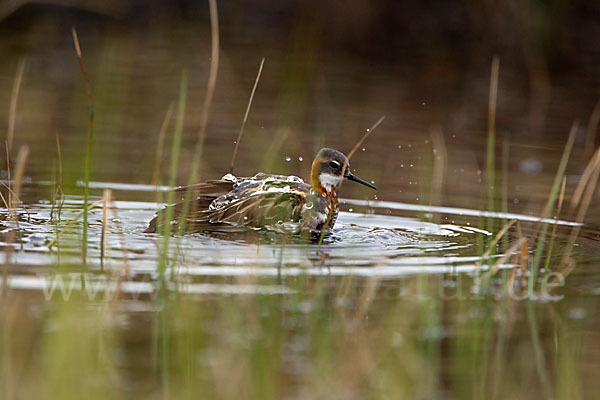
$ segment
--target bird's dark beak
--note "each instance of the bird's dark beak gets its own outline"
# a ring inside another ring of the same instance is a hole
[[[376,187],[373,185],[357,177],[350,172],[348,170],[345,174],[345,178],[348,180],[356,182],[376,190]]]

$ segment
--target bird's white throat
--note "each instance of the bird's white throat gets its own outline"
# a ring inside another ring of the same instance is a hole
[[[340,177],[327,173],[321,173],[319,176],[319,181],[322,187],[329,193],[331,192],[332,188],[336,187],[340,181]]]

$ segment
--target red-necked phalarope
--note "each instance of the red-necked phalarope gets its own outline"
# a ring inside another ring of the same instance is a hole
[[[343,179],[354,181],[375,189],[374,185],[360,179],[351,173],[347,157],[339,151],[325,147],[317,153],[312,165],[310,186],[298,177],[259,173],[252,177],[237,178],[229,173],[219,180],[211,180],[191,186],[175,189],[182,195],[179,203],[174,204],[172,226],[181,225],[181,215],[185,209],[183,200],[187,191],[193,190],[195,200],[188,207],[185,225],[185,232],[196,232],[216,230],[220,226],[225,226],[256,228],[291,222],[296,224],[303,231],[317,232],[325,228],[332,228],[338,216],[338,190]],[[163,208],[150,222],[146,232],[163,232],[165,209]]]

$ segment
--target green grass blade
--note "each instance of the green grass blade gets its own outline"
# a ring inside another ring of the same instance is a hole
[[[560,162],[554,181],[546,208],[542,219],[547,219],[552,215],[559,192],[560,187],[566,168],[578,128],[578,124],[574,123],[572,127],[566,144]],[[543,223],[538,238],[532,267],[530,273],[528,284],[528,290],[530,295],[533,293],[535,286],[537,275],[545,245],[545,241],[549,226],[547,223]]]

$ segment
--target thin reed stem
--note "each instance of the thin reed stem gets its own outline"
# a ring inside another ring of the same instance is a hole
[[[26,64],[25,59],[21,59],[17,67],[17,71],[15,79],[12,90],[9,112],[7,138],[7,147],[9,154],[11,151],[14,137],[16,121],[16,117],[18,101],[21,87],[22,80]]]
[[[179,160],[185,112],[187,97],[187,74],[184,72],[181,77],[177,116],[174,133],[173,141],[171,149],[171,162],[169,172],[169,186],[174,187],[176,182]],[[169,242],[171,234],[171,222],[174,212],[172,207],[167,207],[165,211],[165,219],[163,222],[164,230],[163,235],[163,247],[159,258],[158,271],[163,280],[168,262]],[[167,196],[167,203],[170,204],[174,202],[175,193],[172,189]]]
[[[499,70],[499,59],[497,55],[492,59],[491,70],[488,109],[487,151],[486,160],[486,179],[487,201],[487,210],[492,212],[496,210],[495,202],[495,158],[496,136],[495,126],[496,124],[496,115],[498,88]],[[490,218],[487,221],[487,230],[493,232],[495,229],[495,221]]]
[[[166,293],[167,289],[166,275],[169,259],[169,254],[171,231],[171,223],[174,213],[173,207],[167,207],[161,214],[163,219],[160,226],[163,226],[163,243],[159,253],[157,269],[158,273],[158,298],[160,302],[161,312],[156,315],[154,321],[153,348],[153,365],[158,372],[158,357],[160,353],[160,367],[162,384],[163,398],[169,398],[169,379],[167,363],[168,359],[168,336],[166,308],[168,301]],[[187,75],[184,70],[181,76],[177,114],[174,131],[174,135],[171,150],[171,161],[169,171],[169,179],[168,184],[171,188],[175,186],[179,164],[179,157],[181,146],[187,97]],[[170,190],[167,195],[167,203],[171,205],[174,201],[175,195],[175,190]]]
[[[365,132],[361,138],[347,155],[347,159],[349,160],[362,144],[371,133],[385,120],[386,116],[382,115],[370,128],[367,128]]]
[[[508,221],[503,227],[496,235],[493,240],[492,240],[488,246],[488,249],[484,252],[482,256],[481,255],[480,263],[483,263],[487,258],[493,250],[494,247],[510,228],[513,224],[517,222],[516,218],[512,220]]]
[[[594,146],[597,133],[598,126],[600,122],[600,100],[598,100],[589,118],[587,127],[586,132],[586,140],[584,146],[584,157],[587,161],[592,155],[594,150]]]
[[[265,58],[263,57],[261,61],[257,75],[249,100],[242,123],[240,129],[235,145],[234,150],[231,161],[229,173],[233,173],[235,159],[237,154],[238,149],[243,133],[244,129],[251,107],[253,100],[254,95],[258,85],[264,64]]]
[[[552,385],[545,365],[547,365],[542,347],[540,342],[539,331],[536,314],[534,307],[534,303],[531,301],[527,301],[527,314],[530,330],[530,334],[532,339],[537,371],[540,379],[540,385],[542,389],[544,399],[554,399],[554,395],[552,389]]]
[[[581,229],[581,226],[596,190],[597,183],[600,176],[600,163],[594,163],[592,158],[587,169],[593,165],[593,170],[579,204],[579,208],[577,213],[576,220],[579,224],[573,228],[569,237],[567,246],[560,263],[561,266],[566,265],[568,266],[568,270],[563,273],[563,277],[569,274],[572,268],[569,261],[573,247]],[[595,158],[600,158],[600,147],[594,157]]]
[[[89,205],[87,209],[82,211],[73,219],[66,224],[56,235],[47,245],[47,246],[50,250],[56,241],[57,242],[60,237],[66,230],[72,226],[83,216],[92,209],[102,204],[103,200],[101,199]]]
[[[128,258],[127,254],[127,250],[125,236],[124,232],[119,216],[117,209],[113,202],[115,199],[111,198],[109,207],[113,215],[114,220],[116,228],[117,228],[117,232],[119,236],[122,249],[123,262],[125,269],[125,276],[128,277],[130,273],[131,269]]]
[[[62,208],[64,204],[64,193],[62,188],[63,178],[63,164],[61,147],[60,140],[59,136],[57,131],[56,136],[57,155],[58,173],[56,187],[56,198],[58,199],[57,216],[57,224],[60,223],[61,218]]]
[[[220,43],[219,28],[218,12],[216,0],[208,0],[210,12],[211,32],[211,58],[207,89],[205,95],[204,105],[201,112],[200,126],[191,171],[190,184],[195,183],[200,161],[202,158],[202,154],[210,112],[212,105],[215,90],[218,71],[220,51],[219,44]]]
[[[554,246],[556,236],[556,232],[558,224],[555,222],[552,229],[550,242],[547,254],[546,256],[546,260],[544,268],[547,269],[549,268],[552,254]],[[563,177],[559,196],[558,200],[557,211],[554,219],[558,222],[562,208],[565,193],[566,185],[566,177]]]
[[[216,84],[219,62],[219,31],[218,12],[216,0],[209,0],[211,28],[211,60],[207,87],[204,104],[201,115],[200,126],[189,175],[188,186],[193,185],[198,179],[200,162],[203,156],[203,149],[208,122],[209,115],[213,100]],[[188,190],[185,195],[182,210],[180,214],[179,233],[184,232],[188,215],[195,205],[193,203],[193,199],[195,194],[195,190]]]
[[[560,187],[566,168],[573,145],[578,128],[578,124],[575,122],[571,128],[567,142],[565,146],[549,197],[544,213],[541,218],[544,220],[548,219],[554,210],[554,205],[558,196]],[[542,226],[538,238],[532,266],[529,277],[528,286],[528,290],[531,296],[532,295],[536,284],[537,275],[545,245],[545,241],[548,229],[548,223],[542,223]]]
[[[175,103],[171,102],[168,108],[162,123],[159,133],[155,156],[154,167],[153,175],[151,183],[154,186],[158,186],[160,170],[164,148],[164,143],[167,129],[173,113]]]
[[[510,141],[508,137],[509,136],[505,136],[502,143],[502,162],[501,160],[502,168],[501,201],[501,210],[504,214],[508,214],[508,177],[509,163]],[[504,243],[504,248],[508,248],[508,237],[505,237]],[[502,223],[505,224],[507,223],[507,219],[502,217]]]
[[[108,209],[111,198],[111,189],[105,189],[103,195],[103,200],[102,221],[100,241],[100,266],[101,272],[105,272],[104,271],[105,243],[107,231]]]
[[[21,190],[25,167],[27,158],[29,153],[29,149],[27,145],[23,145],[19,150],[17,157],[15,171],[15,194],[12,198],[14,203],[11,206],[13,213],[9,214],[16,226],[17,233],[19,237],[19,241],[21,244],[21,251],[22,249],[22,243],[20,229],[18,219],[18,215],[15,210],[18,206],[20,192]],[[11,258],[13,249],[11,245],[15,239],[15,234],[12,228],[8,233],[6,241],[9,245],[5,252],[5,267],[3,271],[3,282],[5,286],[1,289],[6,293],[6,285],[11,264]]]
[[[11,166],[10,168],[11,158],[9,148],[8,141],[5,141],[6,158],[7,176],[8,199],[8,205],[9,216],[12,212],[12,199],[11,180],[12,182],[11,175]]]
[[[85,158],[84,181],[84,202],[83,206],[84,214],[83,218],[82,259],[84,267],[87,263],[88,219],[87,209],[88,211],[89,193],[89,185],[91,165],[91,158],[93,134],[94,116],[94,111],[92,90],[88,75],[84,63],[76,30],[73,26],[72,33],[77,58],[79,63],[83,78],[85,82],[89,116],[87,141]]]

